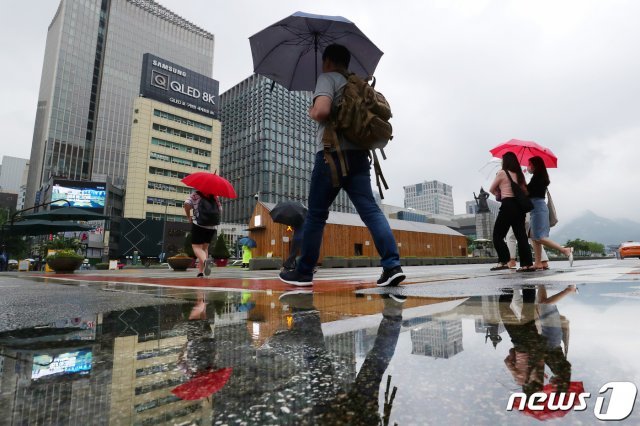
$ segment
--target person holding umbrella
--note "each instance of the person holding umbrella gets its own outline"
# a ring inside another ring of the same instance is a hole
[[[533,241],[535,258],[534,268],[543,269],[542,256],[543,245],[549,248],[559,251],[568,257],[570,266],[573,266],[573,247],[564,247],[549,239],[550,226],[549,219],[549,210],[545,198],[550,181],[546,166],[542,158],[537,155],[529,159],[528,166],[528,172],[532,174],[530,181],[527,185],[530,198],[533,203],[534,207],[530,215],[530,236]]]
[[[192,244],[192,248],[198,260],[198,272],[197,277],[209,276],[211,272],[211,264],[209,257],[208,249],[212,239],[216,233],[216,227],[220,222],[220,218],[221,206],[218,197],[212,195],[208,197],[199,191],[193,191],[185,201],[183,205],[188,220],[192,225],[191,232]],[[217,207],[218,213],[216,219],[214,212]]]
[[[351,53],[344,45],[330,44],[324,50],[322,57],[322,74],[318,77],[312,105],[309,110],[309,117],[318,122],[316,137],[318,148],[312,173],[309,194],[309,209],[303,228],[303,240],[300,260],[294,270],[284,270],[278,275],[283,282],[297,286],[311,286],[313,282],[313,271],[319,257],[323,233],[329,213],[329,208],[341,189],[345,190],[356,208],[361,218],[370,231],[377,249],[381,257],[383,272],[377,282],[378,286],[398,285],[406,277],[402,270],[396,242],[388,222],[375,201],[371,187],[370,164],[367,150],[359,149],[344,138],[340,138],[340,148],[344,155],[348,174],[339,178],[338,186],[334,187],[330,166],[325,160],[322,139],[332,108],[338,106],[346,80],[344,76],[349,66]],[[332,152],[334,164],[340,164],[336,152]]]

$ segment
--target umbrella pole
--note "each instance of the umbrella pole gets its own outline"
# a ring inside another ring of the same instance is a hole
[[[314,86],[316,85],[318,76],[318,66],[317,68],[318,62],[318,34],[314,32],[314,48],[315,52],[314,56],[315,60],[315,66],[314,70],[315,74]]]

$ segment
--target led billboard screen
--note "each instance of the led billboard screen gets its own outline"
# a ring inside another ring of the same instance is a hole
[[[34,355],[33,360],[32,372],[31,376],[32,380],[50,376],[56,376],[76,374],[87,374],[91,371],[92,365],[92,352],[89,348],[75,351],[52,355],[46,354],[40,354]]]
[[[106,184],[102,182],[70,181],[61,181],[55,180],[53,183],[51,200],[55,202],[51,205],[52,209],[69,206],[66,202],[60,201],[56,203],[55,201],[62,200],[67,200],[72,207],[82,208],[101,213],[104,212],[106,197]]]

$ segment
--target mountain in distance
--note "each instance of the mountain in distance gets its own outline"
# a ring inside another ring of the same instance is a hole
[[[579,238],[586,241],[597,242],[607,245],[618,245],[625,241],[640,241],[640,223],[625,219],[610,219],[599,216],[590,211],[586,211],[585,213],[573,220],[561,226],[559,225],[551,229],[550,238],[560,244],[564,244],[568,240],[572,240]]]

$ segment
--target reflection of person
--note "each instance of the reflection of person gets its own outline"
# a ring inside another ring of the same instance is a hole
[[[526,183],[516,155],[508,151],[502,158],[502,168],[497,174],[489,190],[494,196],[501,195],[501,206],[494,226],[493,237],[494,247],[498,253],[499,261],[498,265],[490,269],[495,270],[509,269],[508,263],[510,258],[508,247],[504,240],[510,227],[512,228],[517,240],[521,267],[516,271],[523,272],[535,271],[525,229],[525,214],[520,208],[514,196],[511,185],[511,180],[519,185],[526,194]],[[511,179],[506,174],[510,174]]]
[[[195,303],[188,314],[188,321],[180,325],[186,329],[187,341],[178,357],[178,368],[189,377],[193,377],[204,372],[215,369],[215,359],[216,349],[215,340],[213,336],[213,316],[209,320],[207,312],[208,305],[204,292],[199,292]]]
[[[569,257],[570,267],[573,263],[572,247],[564,247],[549,239],[550,226],[549,223],[549,211],[545,200],[547,189],[550,183],[548,173],[542,157],[536,156],[529,159],[528,171],[533,175],[527,186],[531,200],[535,208],[531,212],[531,225],[530,234],[534,244],[535,261],[534,266],[537,268],[543,268],[541,260],[542,245],[558,251]]]
[[[313,304],[313,293],[300,294],[293,291],[282,295],[280,301],[291,308],[292,316],[292,327],[288,330],[277,334],[268,342],[271,348],[287,349],[286,354],[290,357],[294,356],[294,352],[303,351],[306,372],[298,373],[295,377],[306,377],[313,388],[306,397],[313,405],[313,424],[332,424],[371,425],[380,423],[380,418],[378,402],[380,385],[384,374],[394,354],[402,324],[402,307],[405,297],[384,295],[382,317],[374,344],[368,353],[353,383],[346,389],[337,390],[336,385],[337,379],[331,356],[327,350],[322,330],[319,312]]]
[[[344,158],[339,158],[336,152],[327,152],[325,157],[323,138],[326,126],[332,110],[339,103],[346,80],[343,74],[347,71],[351,57],[349,50],[342,45],[332,44],[325,48],[322,58],[322,73],[318,78],[313,103],[309,111],[309,116],[319,123],[316,138],[318,145],[309,191],[309,207],[303,230],[302,255],[294,271],[281,271],[280,279],[286,283],[298,286],[312,286],[313,271],[319,257],[323,233],[331,205],[341,189],[345,190],[372,236],[377,250],[381,257],[383,271],[377,286],[397,285],[406,278],[400,264],[400,258],[395,239],[387,220],[374,199],[371,186],[369,151],[359,149],[341,136],[339,144]]]
[[[199,213],[198,205],[202,197],[199,191],[195,191],[186,199],[183,205],[188,220],[192,225],[191,230],[192,244],[192,248],[198,260],[198,272],[197,277],[201,277],[210,275],[211,269],[211,264],[209,258],[208,249],[212,239],[216,233],[216,225],[202,225],[198,223]],[[214,196],[214,200],[218,205],[218,209],[222,210],[218,197]]]
[[[248,268],[249,266],[250,261],[252,257],[252,252],[251,248],[246,245],[242,245],[242,264],[241,268]]]
[[[522,386],[522,391],[528,395],[542,391],[545,383],[544,369],[546,364],[554,375],[550,380],[557,388],[558,392],[566,391],[569,386],[571,375],[571,365],[566,358],[566,353],[568,346],[568,332],[567,321],[560,316],[555,303],[568,294],[575,292],[575,286],[569,286],[561,292],[549,297],[544,286],[540,286],[538,290],[531,288],[523,288],[521,297],[518,289],[514,289],[514,294],[505,294],[500,297],[500,312],[503,323],[511,339],[513,346],[505,360],[505,365],[512,375],[516,384]],[[563,341],[565,345],[564,352],[562,346]]]
[[[8,259],[7,255],[4,244],[0,249],[0,272],[7,271],[8,267]]]

